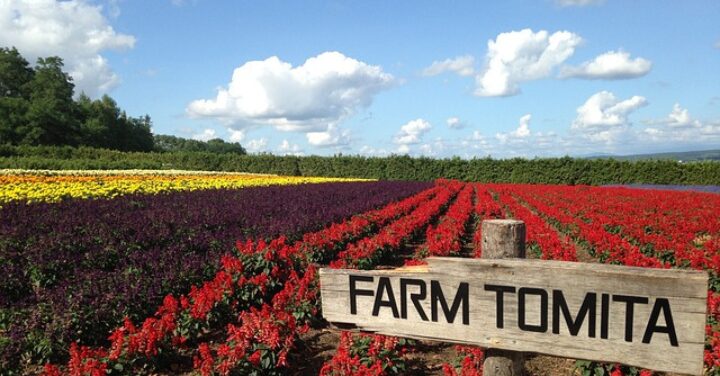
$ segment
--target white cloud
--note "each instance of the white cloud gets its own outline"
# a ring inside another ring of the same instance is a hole
[[[77,92],[83,91],[94,97],[107,92],[119,84],[120,80],[110,67],[106,58],[101,55],[104,51],[134,48],[135,40],[133,36],[116,32],[102,14],[102,8],[91,4],[83,0],[58,1],[52,0],[2,0],[0,4],[0,45],[17,47],[24,57],[32,63],[39,57],[60,56],[66,64],[65,69],[73,77]],[[111,13],[118,13],[111,6]]]
[[[452,129],[461,129],[465,127],[465,124],[457,117],[451,117],[446,120],[446,122],[447,126]]]
[[[229,128],[230,136],[230,141],[233,142],[242,142],[245,138],[245,131],[243,130],[238,131],[230,129]]]
[[[507,133],[497,133],[496,138],[503,144],[515,141],[519,139],[524,139],[530,136],[531,132],[529,128],[529,124],[531,119],[531,114],[526,114],[521,117],[517,129],[511,132]]]
[[[207,141],[211,139],[217,138],[215,129],[204,129],[203,132],[192,135],[192,138],[196,140],[203,141]]]
[[[659,129],[651,127],[650,127],[643,129],[643,132],[652,137],[657,137],[663,134],[663,132]]]
[[[646,124],[653,125],[663,125],[672,128],[689,128],[691,127],[698,128],[702,127],[701,121],[691,118],[688,110],[681,107],[680,103],[675,103],[672,110],[666,118],[658,120],[650,120],[645,122]],[[647,128],[651,130],[655,128]]]
[[[708,136],[707,141],[712,141],[716,140],[720,139],[720,121],[716,121],[711,123],[706,124],[700,128],[700,133],[704,136]],[[712,137],[715,139],[712,140],[708,137]]]
[[[431,145],[429,144],[421,144],[419,148],[421,154],[424,155],[431,155],[435,154]]]
[[[447,150],[449,145],[446,144],[446,140],[442,138],[437,138],[433,141],[428,143],[421,144],[418,149],[420,155],[435,157],[441,156]],[[452,149],[457,150],[456,147]]]
[[[524,81],[535,80],[549,76],[554,68],[561,64],[574,53],[576,47],[583,41],[579,35],[566,31],[560,31],[550,34],[544,30],[535,33],[530,29],[499,34],[494,41],[488,41],[487,66],[484,72],[476,77],[477,88],[474,93],[479,96],[505,96],[517,94],[520,90],[518,84]]]
[[[526,114],[520,118],[520,122],[518,128],[513,132],[511,134],[516,137],[522,138],[526,137],[530,135],[529,124],[529,123],[531,119],[531,115],[530,114]]]
[[[336,124],[331,124],[326,131],[320,132],[310,132],[305,134],[309,144],[320,147],[326,147],[348,145],[350,142],[350,134],[348,130],[340,129]]]
[[[481,132],[476,130],[477,131],[473,131],[471,138],[474,141],[480,141],[485,142],[486,139],[485,138],[482,134]]]
[[[435,61],[428,67],[423,70],[423,75],[428,76],[433,76],[441,74],[445,72],[453,72],[462,76],[472,76],[475,72],[474,66],[475,60],[473,56],[467,55],[439,61]]]
[[[268,142],[266,138],[258,138],[260,139],[255,139],[249,140],[247,144],[245,145],[244,146],[248,152],[253,153],[257,153],[266,151]]]
[[[479,151],[483,154],[488,155],[490,151],[493,147],[485,136],[484,137],[480,131],[474,130],[470,137],[466,137],[459,140],[459,146],[458,150],[464,150],[464,153],[469,156],[472,151]]]
[[[401,126],[400,131],[396,136],[394,140],[395,144],[403,145],[416,144],[421,142],[423,135],[429,131],[433,126],[428,122],[423,119],[419,118],[409,122],[402,126]]]
[[[397,150],[399,154],[407,154],[410,152],[410,148],[408,145],[404,144],[403,144],[399,146]]]
[[[304,155],[304,153],[300,146],[296,144],[290,143],[288,140],[284,139],[278,147],[278,150],[281,155],[293,155],[300,156]]]
[[[571,128],[576,130],[599,131],[601,132],[609,128],[629,125],[628,117],[631,113],[640,108],[647,105],[648,101],[643,96],[634,96],[628,99],[619,101],[612,92],[602,91],[591,96],[584,104],[577,108],[577,116],[573,123]]]
[[[667,125],[671,127],[701,127],[699,120],[692,120],[687,109],[683,109],[679,104],[680,103],[675,103],[671,112],[668,116]]]
[[[236,130],[259,125],[271,126],[282,131],[317,132],[329,132],[332,125],[336,125],[362,108],[368,107],[377,93],[392,86],[396,80],[377,66],[373,66],[345,56],[338,52],[326,52],[308,59],[302,65],[295,67],[274,56],[262,61],[250,61],[235,69],[228,87],[219,89],[216,98],[195,100],[189,104],[186,111],[193,118],[214,118]]]
[[[363,155],[370,156],[386,156],[390,154],[386,149],[372,147],[368,145],[365,145],[360,148],[359,153]]]
[[[640,77],[646,74],[651,70],[652,64],[650,61],[639,57],[631,60],[629,52],[619,51],[610,51],[596,57],[594,60],[582,63],[580,66],[574,67],[569,66],[562,69],[560,75],[562,78],[573,77],[591,79],[624,79]]]
[[[682,110],[678,114],[674,109],[667,119],[651,121],[645,122],[653,125],[642,130],[643,140],[654,145],[668,145],[676,148],[679,145],[693,145],[694,148],[709,147],[715,147],[720,140],[720,121],[703,123],[698,120],[694,120],[687,116],[682,115]],[[680,119],[672,118],[679,114]]]
[[[603,4],[605,0],[555,0],[555,3],[560,6],[564,7],[575,6],[580,7],[592,5],[598,5]]]

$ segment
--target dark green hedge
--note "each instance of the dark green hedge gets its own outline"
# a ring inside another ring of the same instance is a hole
[[[621,161],[610,159],[576,159],[567,157],[539,159],[492,159],[488,158],[465,160],[458,158],[447,159],[413,158],[407,156],[375,157],[347,156],[322,157],[316,156],[303,157],[287,156],[219,154],[204,152],[123,152],[84,147],[14,146],[0,146],[0,168],[51,169],[173,169],[237,171],[291,175],[375,178],[389,180],[431,180],[442,177],[469,181],[494,182],[573,184],[587,184],[594,185],[627,183],[720,185],[720,162],[703,162],[681,163],[670,161]]]

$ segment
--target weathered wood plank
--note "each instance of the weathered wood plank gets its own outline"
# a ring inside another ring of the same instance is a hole
[[[508,219],[496,219],[494,220],[486,220],[481,222],[481,257],[485,259],[526,258],[525,240],[526,236],[526,228],[523,221]],[[483,376],[523,376],[523,365],[525,357],[525,353],[493,348],[487,348],[483,362]]]
[[[502,260],[429,258],[427,268],[383,271],[365,271],[320,269],[323,316],[330,322],[355,324],[362,329],[386,334],[470,344],[501,349],[628,364],[660,371],[695,374],[702,373],[707,289],[707,273],[693,271],[633,268],[610,265],[530,260]],[[587,298],[586,315],[581,321],[577,315]],[[502,328],[497,315],[500,295],[502,295]],[[350,295],[350,276],[354,276],[355,298]],[[570,324],[577,320],[576,333],[572,334]],[[462,314],[467,304],[467,318]],[[569,318],[562,311],[566,305]],[[632,307],[632,316],[628,315],[628,307]],[[453,313],[453,302],[459,302]],[[357,277],[373,278],[357,281]],[[666,322],[666,317],[672,318],[672,323]],[[672,330],[678,342],[673,342]],[[633,324],[627,326],[629,316]],[[500,292],[501,288],[514,291]]]

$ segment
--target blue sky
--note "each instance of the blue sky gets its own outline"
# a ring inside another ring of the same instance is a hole
[[[720,139],[720,1],[652,1],[582,0],[403,2],[152,0],[81,1],[9,0],[0,2],[0,45],[15,45],[27,57],[58,55],[64,58],[78,88],[94,96],[109,93],[130,115],[150,114],[154,132],[203,139],[218,137],[239,142],[253,152],[332,155],[336,153],[375,155],[398,154],[473,157],[555,156],[605,153],[622,154],[719,148]]]

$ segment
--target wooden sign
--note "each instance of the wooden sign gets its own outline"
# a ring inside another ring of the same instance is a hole
[[[708,278],[705,272],[640,268],[613,265],[519,259],[428,258],[428,266],[372,271],[321,269],[320,276],[323,317],[341,327],[345,324],[364,330],[390,335],[476,345],[488,348],[540,353],[571,358],[621,363],[661,371],[692,374],[702,374]]]

